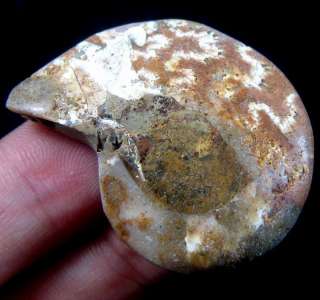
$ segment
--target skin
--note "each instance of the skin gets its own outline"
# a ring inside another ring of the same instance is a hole
[[[0,142],[0,287],[47,253],[57,248],[102,214],[99,198],[96,155],[89,147],[67,138],[40,125],[28,121],[5,137]],[[37,276],[29,276],[23,287],[12,292],[10,299],[49,299],[129,299],[141,292],[144,285],[150,284],[164,274],[163,270],[151,264],[128,248],[124,243],[117,239],[110,228],[105,227],[100,237],[68,255]]]

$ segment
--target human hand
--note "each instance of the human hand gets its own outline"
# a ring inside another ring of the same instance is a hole
[[[50,130],[41,125],[27,122],[0,141],[0,287],[25,268],[29,266],[51,250],[55,249],[90,223],[101,215],[96,161],[95,154],[88,147]],[[164,271],[148,262],[130,249],[118,239],[110,228],[105,228],[102,236],[63,258],[60,262],[54,265],[43,273],[28,279],[23,289],[14,290],[14,299],[91,299],[127,299],[141,291],[143,286],[157,279]]]

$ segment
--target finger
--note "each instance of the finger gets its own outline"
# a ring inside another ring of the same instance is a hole
[[[99,211],[97,168],[95,155],[89,148],[37,124],[27,122],[0,141],[0,285],[22,268],[29,264],[37,257],[68,235]]]
[[[89,300],[102,299],[114,300],[127,299],[143,290],[144,285],[149,284],[157,279],[166,272],[147,261],[131,250],[122,242],[116,237],[114,233],[109,230],[102,237],[91,245],[83,249],[59,265],[52,271],[36,279],[32,284],[28,284],[25,288],[20,289],[9,299],[24,299],[28,294],[28,299],[33,300],[44,299],[49,300],[66,299]]]

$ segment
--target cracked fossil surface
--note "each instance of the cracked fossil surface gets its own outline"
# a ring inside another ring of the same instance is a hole
[[[308,116],[298,94],[283,74],[267,59],[249,47],[205,25],[183,20],[160,20],[126,25],[98,33],[81,42],[42,68],[13,89],[6,104],[8,108],[29,118],[39,120],[66,134],[85,142],[98,152],[101,198],[104,211],[118,235],[140,254],[155,263],[169,269],[183,272],[233,263],[245,258],[260,255],[280,242],[295,223],[305,201],[311,181],[313,164],[313,136]]]

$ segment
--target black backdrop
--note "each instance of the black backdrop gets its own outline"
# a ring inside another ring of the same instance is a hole
[[[136,1],[49,1],[22,1],[1,1],[0,6],[0,60],[1,66],[0,99],[0,137],[6,134],[23,121],[19,117],[5,110],[4,105],[7,95],[15,85],[45,64],[91,34],[108,28],[126,23],[161,18],[184,18],[204,23],[240,40],[254,48],[269,58],[284,72],[295,87],[303,100],[313,125],[317,148],[319,124],[319,114],[317,108],[319,97],[319,77],[318,50],[319,25],[316,7],[306,1],[282,5],[268,1],[256,1],[249,4],[227,1],[175,1],[153,0],[144,3]],[[266,295],[278,298],[280,292],[285,296],[303,294],[317,290],[319,259],[319,211],[318,188],[319,176],[316,166],[312,188],[306,205],[296,225],[283,242],[274,250],[251,262],[246,262],[233,268],[219,269],[212,272],[189,275],[171,275],[156,285],[146,288],[145,299],[176,298],[214,299],[222,295],[226,298],[232,295],[237,297],[250,296],[259,297]],[[63,251],[56,254],[50,254],[42,260],[41,264],[36,264],[9,283],[4,289],[18,288],[21,279],[38,270],[63,255]],[[66,245],[67,249],[88,238],[93,231],[88,230],[87,235]]]

